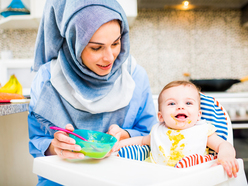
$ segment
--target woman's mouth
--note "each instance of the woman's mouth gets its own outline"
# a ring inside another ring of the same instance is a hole
[[[110,64],[106,65],[101,65],[97,64],[98,67],[103,70],[107,70],[111,68],[112,64],[111,62]]]

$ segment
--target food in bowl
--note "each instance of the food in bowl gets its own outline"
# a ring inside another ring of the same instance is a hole
[[[73,135],[69,134],[69,136],[75,140],[77,145],[81,146],[81,151],[78,151],[89,157],[99,159],[103,158],[106,154],[108,154],[113,147],[117,140],[114,136],[104,133],[97,131],[81,129],[75,129],[73,132],[81,136],[87,140],[89,141],[84,141],[81,139]]]

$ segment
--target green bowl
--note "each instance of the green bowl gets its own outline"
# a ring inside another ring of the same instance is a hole
[[[104,157],[113,147],[117,140],[115,137],[108,134],[96,131],[81,129],[77,129],[73,131],[73,132],[81,136],[87,140],[89,141],[84,141],[81,139],[73,135],[69,134],[69,136],[75,140],[77,145],[81,146],[81,151],[78,151],[89,157],[99,159]]]

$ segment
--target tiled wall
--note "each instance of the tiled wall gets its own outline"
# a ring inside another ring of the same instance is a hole
[[[136,58],[137,62],[145,68],[149,76],[153,94],[158,94],[165,84],[173,80],[186,79],[182,74],[186,72],[191,74],[191,78],[239,78],[248,75],[248,29],[243,28],[240,24],[240,16],[241,12],[238,10],[204,10],[186,11],[164,10],[140,10],[134,24],[130,29],[131,51],[132,55]],[[12,50],[14,58],[33,58],[35,41],[37,30],[0,30],[0,52],[3,50]],[[248,81],[234,85],[228,91],[232,92],[243,91],[248,91]]]
[[[243,28],[240,24],[240,16],[241,12],[236,10],[217,10],[179,11],[172,10],[162,11],[157,11],[141,10],[130,32],[131,40],[131,49],[132,53],[137,60],[148,72],[153,93],[159,93],[165,84],[173,80],[186,79],[182,74],[186,72],[191,74],[191,78],[239,78],[248,75],[248,29]],[[233,86],[229,91],[248,91],[248,83],[241,83]]]
[[[0,29],[0,52],[6,50],[11,50],[13,55],[13,58],[33,58],[34,54],[34,49],[37,32],[37,30],[35,29],[24,30],[14,29]]]

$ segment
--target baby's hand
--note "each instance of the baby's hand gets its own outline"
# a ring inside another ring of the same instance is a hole
[[[211,166],[219,165],[221,164],[226,172],[227,172],[227,174],[231,179],[232,175],[233,175],[236,179],[237,175],[238,170],[239,172],[239,167],[238,163],[236,159],[229,156],[219,155],[216,163],[213,165]]]
[[[234,148],[232,145],[232,144],[218,136],[217,135],[216,133],[215,133],[208,137],[208,141],[207,143],[208,147],[209,147],[214,150],[218,153],[218,157],[217,162],[213,165],[211,166],[219,165],[221,164],[229,177],[231,178],[232,176],[237,177],[237,173],[239,170],[239,168],[237,160],[235,159],[236,153]]]

